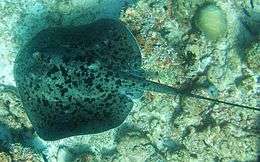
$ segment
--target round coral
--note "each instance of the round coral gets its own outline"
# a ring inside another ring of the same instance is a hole
[[[220,8],[213,4],[209,4],[209,5],[204,6],[199,9],[195,18],[195,21],[196,25],[200,31],[201,31],[211,40],[215,40],[221,37],[225,32],[227,27],[227,23],[226,16],[222,10]]]

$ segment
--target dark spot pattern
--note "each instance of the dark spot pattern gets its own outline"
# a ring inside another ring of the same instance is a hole
[[[40,137],[46,140],[54,140],[76,135],[98,133],[117,127],[123,122],[131,110],[133,103],[126,95],[119,92],[120,87],[131,84],[125,84],[126,80],[118,77],[117,70],[130,71],[138,71],[141,66],[141,57],[139,49],[132,35],[126,27],[119,21],[108,19],[101,19],[91,24],[74,27],[56,28],[49,28],[40,32],[30,41],[29,41],[19,53],[15,62],[14,72],[17,85],[24,107],[28,113],[29,118]],[[39,52],[43,58],[41,63],[35,61],[31,55],[35,52]]]

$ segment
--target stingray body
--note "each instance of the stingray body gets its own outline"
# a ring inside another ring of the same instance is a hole
[[[76,135],[90,134],[102,132],[117,127],[124,121],[131,110],[133,105],[131,97],[140,96],[143,90],[150,90],[165,93],[173,94],[177,93],[201,99],[216,101],[216,100],[184,92],[172,87],[147,80],[142,76],[141,63],[141,56],[139,48],[134,38],[129,30],[119,21],[108,19],[102,19],[90,24],[76,27],[54,28],[49,28],[40,32],[29,42],[25,46],[17,56],[14,70],[15,78],[19,93],[25,109],[33,125],[40,137],[46,140],[54,140]],[[237,106],[236,104],[226,103],[228,104]],[[222,101],[217,102],[227,103]]]
[[[42,139],[53,140],[75,135],[83,134],[98,133],[115,127],[121,124],[126,118],[132,107],[132,101],[125,95],[119,92],[124,81],[118,77],[114,71],[119,70],[136,72],[140,69],[141,63],[141,56],[138,48],[132,35],[122,23],[114,20],[103,19],[91,24],[76,27],[58,28],[50,28],[42,31],[33,38],[17,56],[14,73],[18,89],[26,111],[33,125]]]

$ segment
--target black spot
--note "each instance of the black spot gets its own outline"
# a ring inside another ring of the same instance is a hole
[[[38,90],[40,88],[39,84],[36,84],[35,86],[35,90]]]
[[[115,85],[121,86],[122,84],[120,79],[119,79],[118,80],[117,79],[115,83],[117,84]]]
[[[71,83],[71,78],[70,75],[67,79],[66,78],[64,83],[66,84]]]
[[[113,104],[106,102],[104,106],[107,108],[111,106]]]
[[[85,69],[84,65],[82,65],[79,67],[81,71],[85,71]]]
[[[107,98],[106,99],[107,101],[111,100],[113,96],[111,95],[113,94],[108,94]]]
[[[101,84],[97,84],[96,87],[97,90],[101,92],[105,92],[104,91],[102,88]]]
[[[63,87],[63,85],[57,84],[54,85],[60,89],[64,88]]]
[[[96,112],[94,114],[94,118],[99,119],[100,117],[100,113]]]
[[[111,94],[112,92],[113,94],[117,92],[117,90],[111,90]]]
[[[75,72],[76,76],[79,78],[81,73],[79,72]]]
[[[63,97],[65,93],[69,91],[68,90],[67,88],[62,88],[61,90],[61,94]]]
[[[107,71],[106,77],[108,78],[109,77],[113,75],[113,72],[111,71]]]
[[[78,82],[76,81],[72,81],[73,86],[76,87],[78,86]]]
[[[86,85],[91,86],[93,85],[93,81],[95,78],[93,73],[91,73],[89,77],[85,78],[84,81],[86,84]]]
[[[107,78],[103,79],[106,81],[104,82],[109,82],[109,79]]]
[[[60,69],[62,73],[63,77],[67,77],[68,75],[66,69],[62,66],[60,66]]]
[[[44,99],[42,100],[43,106],[47,107],[48,105],[48,101]]]
[[[59,71],[59,68],[58,67],[54,65],[49,71],[48,70],[47,76],[51,76],[50,75],[55,73]]]
[[[106,93],[103,93],[101,96],[101,98],[104,98],[106,95]]]
[[[89,103],[94,103],[95,102],[95,98],[90,98],[89,101]]]
[[[80,102],[76,102],[76,106],[78,107],[82,107],[83,106]]]
[[[61,101],[57,101],[56,104],[57,107],[62,107],[62,105],[63,105]]]
[[[88,98],[84,98],[84,102],[89,102],[91,100]]]

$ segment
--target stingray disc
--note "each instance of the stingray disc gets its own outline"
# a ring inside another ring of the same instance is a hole
[[[139,49],[134,38],[127,28],[121,22],[111,19],[102,19],[87,25],[74,27],[54,28],[49,28],[40,32],[21,50],[16,59],[14,73],[17,86],[25,109],[33,125],[40,137],[46,140],[54,140],[76,135],[89,134],[102,132],[118,126],[125,120],[132,107],[132,101],[124,95],[119,93],[120,79],[115,79],[115,74],[112,72],[117,70],[138,71],[141,65],[141,57]]]

